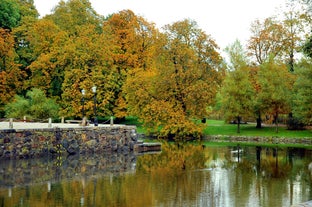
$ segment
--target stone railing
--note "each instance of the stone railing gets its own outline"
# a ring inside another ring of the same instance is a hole
[[[134,145],[137,143],[136,126],[128,126],[120,125],[118,126],[96,127],[64,128],[60,128],[28,129],[8,129],[0,130],[0,159],[23,158],[29,158],[47,156],[54,156],[79,154],[115,152],[128,153],[134,149]]]

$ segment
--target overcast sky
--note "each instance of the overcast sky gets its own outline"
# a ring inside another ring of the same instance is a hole
[[[201,29],[211,36],[222,49],[231,44],[238,38],[243,44],[245,44],[250,35],[249,29],[251,24],[254,20],[269,17],[279,12],[278,7],[285,5],[286,0],[191,0],[193,1],[185,0],[90,0],[93,8],[99,14],[105,16],[126,9],[130,9],[137,15],[144,17],[147,21],[155,23],[158,28],[170,23],[188,18],[196,21]],[[35,5],[41,16],[41,17],[51,12],[52,9],[58,4],[59,0],[34,0]]]

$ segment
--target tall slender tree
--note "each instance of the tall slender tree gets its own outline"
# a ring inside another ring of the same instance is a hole
[[[309,23],[310,25],[310,16],[305,13],[303,6],[297,3],[291,1],[287,3],[286,11],[283,13],[282,18],[282,24],[285,29],[285,40],[286,38],[285,45],[285,61],[289,66],[289,70],[294,73],[295,56],[299,53],[297,52],[301,52],[304,41],[307,37],[308,32],[306,31],[310,29]]]
[[[250,69],[247,58],[239,41],[235,41],[230,47],[227,47],[227,51],[230,57],[231,69],[227,74],[223,84],[221,92],[222,102],[222,106],[224,113],[225,117],[227,121],[236,120],[237,124],[237,133],[240,133],[240,124],[243,117],[248,118],[253,114],[255,94],[254,88],[249,78],[250,76]]]

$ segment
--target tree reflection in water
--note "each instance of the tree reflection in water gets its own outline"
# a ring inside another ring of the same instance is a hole
[[[289,148],[243,147],[204,147],[200,145],[176,145],[163,143],[162,147],[163,151],[158,154],[146,154],[137,156],[131,155],[96,155],[65,158],[57,160],[30,160],[1,162],[0,177],[0,206],[122,206],[200,206],[210,207],[219,206],[286,206],[312,199],[312,188],[311,175],[307,168],[312,161],[311,150]]]
[[[139,157],[137,161],[137,171],[146,173],[147,172],[162,174],[165,174],[166,176],[177,175],[182,173],[186,170],[190,170],[199,169],[205,168],[205,163],[207,159],[206,154],[205,156],[204,146],[199,144],[195,145],[193,144],[186,144],[182,145],[176,144],[172,144],[165,142],[162,145],[162,153],[155,155],[152,154]]]

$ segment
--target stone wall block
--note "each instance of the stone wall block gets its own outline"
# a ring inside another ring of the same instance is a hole
[[[70,155],[79,154],[80,148],[78,144],[77,140],[73,139],[69,142],[69,145],[67,149],[66,150]]]
[[[115,151],[122,152],[126,154],[133,150],[133,147],[136,142],[131,139],[133,133],[136,129],[132,126],[114,126],[112,127],[84,128],[77,128],[73,129],[69,128],[65,129],[58,128],[40,129],[18,130],[13,129],[7,130],[0,130],[0,159],[29,158],[34,157],[54,155],[67,154],[102,153],[109,153]]]
[[[11,139],[9,137],[5,137],[3,142],[4,144],[12,142],[11,141]]]

